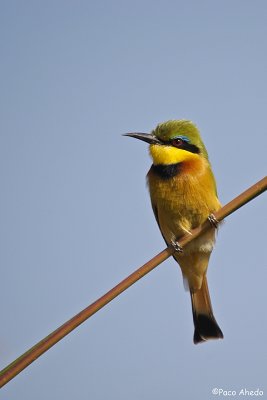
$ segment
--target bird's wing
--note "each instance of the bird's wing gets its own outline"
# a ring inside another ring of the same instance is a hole
[[[158,210],[156,206],[156,205],[151,202],[152,207],[154,214],[156,220],[161,233],[164,240],[167,246],[168,246],[168,244],[164,237],[163,233],[160,226],[158,214]]]

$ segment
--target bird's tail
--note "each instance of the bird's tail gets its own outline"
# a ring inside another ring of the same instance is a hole
[[[194,336],[193,340],[195,344],[211,339],[216,339],[223,338],[223,334],[214,317],[211,304],[206,276],[204,276],[202,285],[201,289],[194,291],[190,290],[192,305],[193,317],[195,329]]]

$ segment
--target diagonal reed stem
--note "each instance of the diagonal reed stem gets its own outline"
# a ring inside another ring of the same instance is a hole
[[[76,315],[39,342],[6,367],[0,373],[0,388],[10,381],[24,369],[54,345],[63,338],[116,297],[140,279],[173,254],[174,248],[167,247],[153,258],[131,274],[117,285],[101,297]],[[267,176],[262,179],[220,209],[214,215],[217,220],[221,221],[235,211],[262,193],[267,189]],[[188,234],[179,239],[179,245],[184,246],[199,236],[210,228],[210,222],[207,220],[204,224],[191,231],[190,235]]]

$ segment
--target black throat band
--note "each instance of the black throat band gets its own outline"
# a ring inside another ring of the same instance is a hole
[[[181,167],[181,163],[174,163],[176,164],[163,165],[165,164],[152,165],[151,170],[157,175],[163,179],[168,179],[172,178],[177,175],[180,171]]]

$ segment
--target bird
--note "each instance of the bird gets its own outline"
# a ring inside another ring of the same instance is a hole
[[[150,133],[132,132],[124,135],[149,143],[149,152],[153,162],[146,177],[150,194],[152,208],[161,233],[167,245],[174,247],[173,257],[181,268],[185,287],[190,293],[192,308],[194,328],[193,342],[197,344],[212,339],[223,339],[223,334],[214,316],[209,293],[207,278],[207,270],[210,256],[214,246],[217,222],[213,214],[222,207],[218,198],[215,178],[212,170],[207,151],[197,127],[192,121],[184,119],[171,120],[158,124],[154,130]],[[208,218],[211,223],[210,229],[181,249],[178,239],[206,221]]]

